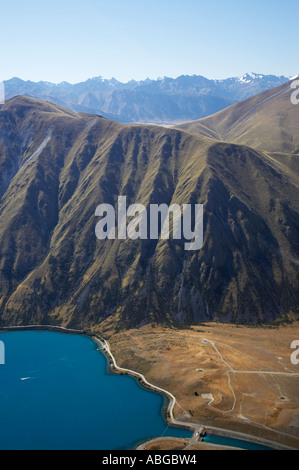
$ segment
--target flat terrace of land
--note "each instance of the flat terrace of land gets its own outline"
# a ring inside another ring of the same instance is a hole
[[[239,432],[266,439],[299,449],[299,365],[291,364],[291,355],[293,351],[290,346],[294,340],[299,340],[299,323],[278,327],[250,327],[211,323],[184,329],[172,329],[149,325],[139,329],[134,329],[111,335],[106,331],[105,335],[109,342],[113,354],[119,366],[139,372],[152,384],[167,390],[178,399],[174,409],[174,417],[179,420]],[[163,447],[162,440],[159,445]]]

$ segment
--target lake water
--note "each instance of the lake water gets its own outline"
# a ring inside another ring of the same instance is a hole
[[[133,377],[109,374],[107,359],[91,339],[80,335],[71,335],[52,332],[22,331],[14,332],[0,333],[0,339],[5,345],[5,365],[0,365],[0,449],[71,449],[119,450],[133,448],[139,443],[147,439],[163,435],[181,437],[191,437],[191,432],[167,426],[162,413],[165,398],[161,395],[142,388]]]
[[[110,374],[108,366],[108,361],[95,342],[86,336],[65,334],[43,331],[20,331],[14,332],[0,333],[0,340],[5,344],[5,365],[0,365],[0,450],[47,449],[122,450],[135,448],[140,442],[159,436],[191,437],[192,433],[186,430],[169,427],[166,423],[162,412],[167,400],[162,395],[148,390],[140,386],[134,377]],[[203,439],[207,442],[250,449],[268,449],[265,447],[243,441],[208,435]]]
[[[228,446],[249,450],[272,450],[270,449],[272,448],[261,445],[237,439],[230,438],[226,438],[221,436],[209,435],[205,436],[202,441],[209,443],[209,442],[215,444],[224,446]]]

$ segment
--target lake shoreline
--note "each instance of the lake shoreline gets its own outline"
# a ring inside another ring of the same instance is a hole
[[[274,450],[294,450],[294,448],[272,441],[242,433],[200,424],[184,422],[176,420],[173,415],[173,410],[176,403],[176,398],[168,391],[149,383],[143,375],[135,371],[119,367],[110,349],[109,343],[103,338],[97,338],[96,335],[89,335],[82,330],[68,328],[52,325],[23,325],[19,326],[0,326],[0,332],[27,331],[51,331],[64,334],[81,335],[88,337],[96,343],[102,350],[109,362],[109,368],[111,372],[124,375],[129,375],[136,379],[142,387],[163,395],[168,400],[168,405],[164,414],[166,424],[175,428],[188,430],[194,433],[203,427],[207,434],[213,436],[220,436],[224,438],[233,439],[244,441],[251,443],[268,447]],[[135,450],[142,445],[145,446],[149,440],[138,444]],[[225,445],[228,449],[233,448]]]

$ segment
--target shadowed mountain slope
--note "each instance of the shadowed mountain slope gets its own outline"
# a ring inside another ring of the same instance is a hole
[[[184,324],[213,320],[253,323],[270,321],[298,307],[299,224],[298,181],[296,176],[270,156],[244,146],[221,142],[180,130],[151,126],[120,124],[95,115],[76,114],[54,105],[29,98],[17,97],[0,107],[0,322],[7,325],[40,323],[87,327],[110,321],[121,327],[139,326],[149,322]],[[202,203],[204,207],[204,244],[200,251],[186,252],[181,240],[98,240],[95,235],[95,208],[102,203],[116,204],[118,195],[127,196],[127,204],[140,203],[148,207],[150,203]]]

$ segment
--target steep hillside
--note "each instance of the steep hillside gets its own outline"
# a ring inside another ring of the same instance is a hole
[[[299,212],[298,183],[295,174],[290,177],[284,167],[267,155],[243,146],[220,142],[179,130],[150,126],[120,124],[94,115],[76,114],[54,105],[25,97],[12,99],[0,108],[0,221],[0,316],[2,324],[48,323],[82,327],[97,325],[108,319],[120,327],[137,326],[154,321],[171,324],[197,323],[204,320],[214,320],[253,323],[272,320],[298,307]],[[186,252],[181,240],[98,240],[95,235],[95,208],[103,202],[115,205],[119,195],[127,196],[128,204],[135,203],[200,203],[204,204],[204,244],[200,251]]]

